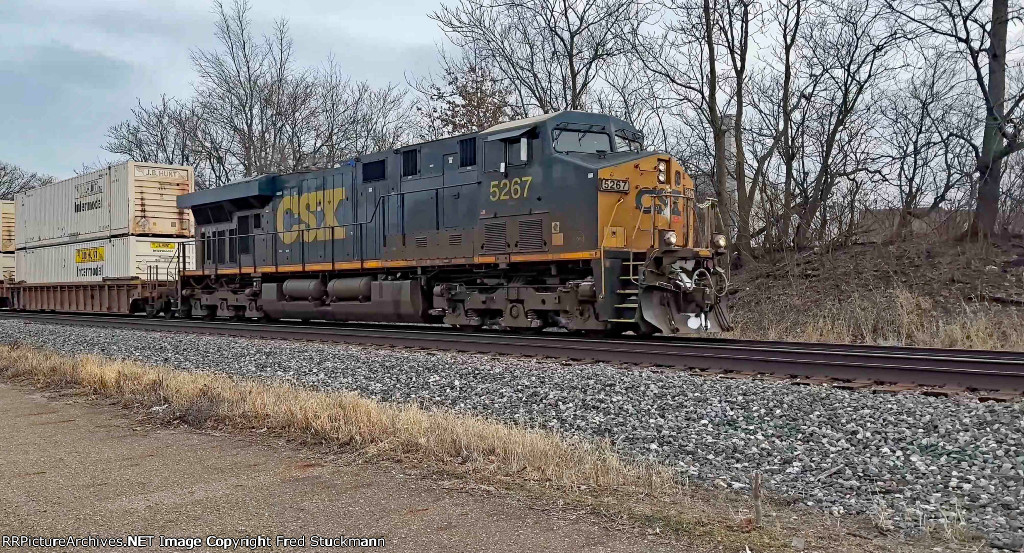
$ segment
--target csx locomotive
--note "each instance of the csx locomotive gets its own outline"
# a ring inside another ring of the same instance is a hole
[[[479,132],[366,155],[331,169],[262,176],[179,197],[178,206],[192,210],[196,224],[196,266],[182,271],[178,301],[164,305],[182,316],[423,323],[444,323],[469,330],[487,326],[531,330],[557,326],[573,331],[677,334],[729,330],[725,306],[727,245],[714,202],[697,203],[693,182],[677,160],[666,154],[642,151],[643,135],[627,122],[607,115],[570,111],[513,121]]]

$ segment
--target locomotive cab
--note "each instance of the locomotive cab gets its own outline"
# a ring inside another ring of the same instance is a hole
[[[524,184],[547,188],[544,209],[550,219],[552,247],[596,252],[591,279],[594,287],[596,317],[613,329],[626,329],[641,333],[679,334],[730,330],[724,299],[727,287],[727,243],[715,200],[697,202],[694,183],[678,161],[667,154],[643,150],[644,135],[623,120],[605,115],[580,112],[561,112],[500,125],[484,131],[488,145],[500,143],[486,153],[502,174],[490,183],[493,217],[531,208],[529,194],[522,192],[524,202],[516,202],[516,186]],[[533,152],[539,148],[546,154],[531,166]],[[504,206],[505,188],[511,189],[512,202]]]

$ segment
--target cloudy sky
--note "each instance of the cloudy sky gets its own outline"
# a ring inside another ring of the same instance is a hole
[[[113,158],[102,150],[108,126],[127,118],[130,110],[140,99],[145,103],[158,99],[161,93],[186,97],[192,89],[193,76],[188,56],[189,48],[214,48],[214,17],[210,0],[0,0],[0,160],[64,178],[83,164]],[[438,0],[251,0],[255,29],[269,32],[273,19],[285,16],[290,21],[298,62],[316,66],[332,54],[350,76],[376,84],[405,81],[405,73],[420,74],[433,68],[436,46],[444,38],[426,14],[439,6]]]

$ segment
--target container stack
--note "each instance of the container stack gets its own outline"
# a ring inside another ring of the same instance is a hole
[[[13,201],[0,201],[0,281],[14,280],[15,276],[15,210]]]
[[[190,241],[193,234],[191,212],[177,208],[177,197],[194,191],[194,173],[191,167],[131,162],[127,162],[36,188],[15,196],[15,267],[18,281],[29,283],[82,283],[118,279],[174,280],[180,265],[180,255],[193,253],[194,249],[182,247],[182,243]]]

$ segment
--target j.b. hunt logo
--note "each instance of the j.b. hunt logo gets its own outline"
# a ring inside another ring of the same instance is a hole
[[[79,278],[100,277],[104,276],[102,263],[105,261],[105,248],[101,246],[100,247],[84,248],[76,249],[75,254],[75,264],[96,264],[98,265],[82,266],[76,267],[76,274]]]

